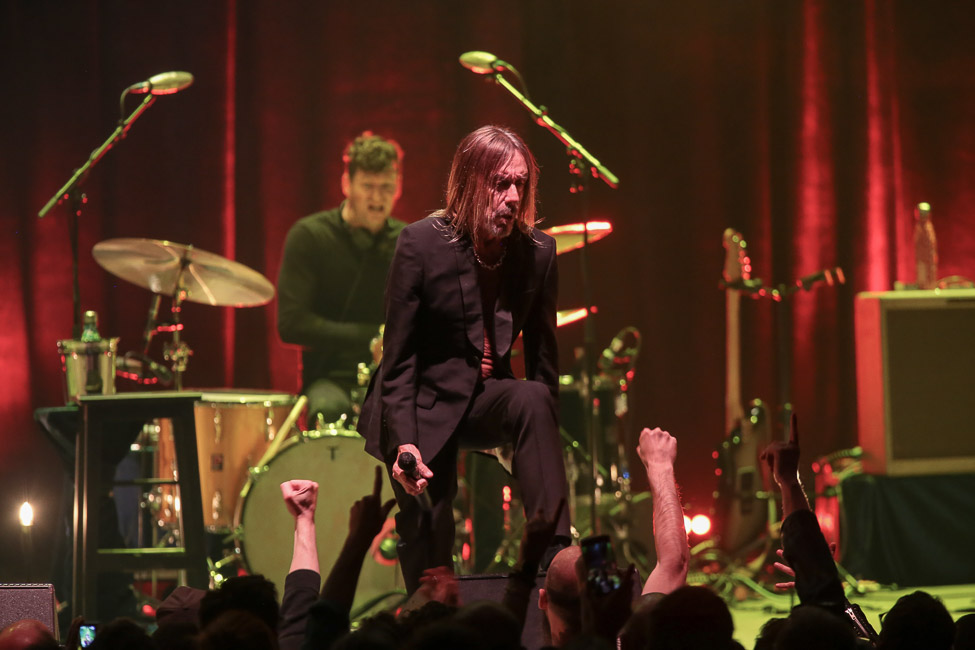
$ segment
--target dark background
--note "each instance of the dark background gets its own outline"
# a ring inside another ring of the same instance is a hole
[[[297,218],[340,201],[341,148],[364,128],[399,140],[406,152],[400,218],[411,222],[440,207],[449,161],[460,137],[484,123],[505,123],[523,134],[542,166],[541,207],[545,227],[582,220],[583,202],[570,192],[564,149],[503,90],[458,65],[462,51],[490,50],[522,71],[534,98],[622,180],[617,191],[595,181],[588,195],[589,217],[610,219],[616,231],[590,251],[599,350],[625,325],[637,326],[645,337],[632,392],[633,427],[661,425],[679,438],[678,474],[686,503],[697,511],[708,508],[715,483],[710,453],[724,435],[724,299],[719,287],[724,227],[738,227],[747,237],[756,275],[776,285],[838,264],[849,284],[798,295],[793,305],[794,404],[801,418],[806,459],[857,443],[852,300],[856,293],[914,281],[911,212],[918,201],[932,202],[941,255],[941,275],[975,275],[975,183],[975,3],[716,0],[468,2],[197,2],[7,0],[0,5],[0,385],[0,581],[45,580],[62,474],[58,458],[31,418],[35,408],[63,403],[56,341],[71,334],[71,269],[65,208],[39,221],[37,211],[116,125],[119,93],[128,85],[167,70],[190,70],[196,83],[180,95],[160,98],[86,180],[88,202],[81,224],[82,307],[99,311],[101,334],[121,336],[121,351],[137,348],[150,294],[104,272],[89,255],[93,244],[113,236],[171,239],[236,259],[275,281],[285,232]],[[241,311],[190,304],[185,307],[186,339],[194,349],[187,386],[298,390],[297,350],[277,340],[274,303]],[[778,404],[772,304],[747,300],[743,305],[743,393]],[[35,571],[28,576],[20,552],[17,506],[27,497],[36,506]],[[583,305],[578,252],[561,257],[561,308]],[[567,369],[583,334],[579,324],[562,331],[562,362]]]

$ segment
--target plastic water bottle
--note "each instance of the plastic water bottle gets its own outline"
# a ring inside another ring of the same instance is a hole
[[[919,289],[937,289],[938,275],[938,266],[937,243],[933,224],[931,218],[931,206],[925,202],[916,205],[915,214],[914,243],[916,267],[916,284]]]

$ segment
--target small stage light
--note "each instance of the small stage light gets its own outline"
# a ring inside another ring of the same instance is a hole
[[[685,534],[690,534],[692,525],[692,521],[690,517],[686,514],[683,516],[684,522]]]
[[[34,517],[34,512],[29,502],[25,501],[21,506],[19,512],[19,516],[22,527],[29,527],[33,525]]]
[[[711,529],[711,521],[706,515],[698,514],[691,519],[690,526],[691,531],[696,535],[703,536],[709,533]]]

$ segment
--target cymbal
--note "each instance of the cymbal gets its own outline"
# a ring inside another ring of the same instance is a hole
[[[583,319],[587,317],[587,310],[583,306],[583,308],[560,310],[556,312],[557,320],[557,327],[562,327]]]
[[[274,297],[274,287],[262,274],[244,265],[221,256],[191,246],[163,240],[131,238],[116,238],[95,244],[92,253],[98,264],[117,277],[161,295],[174,296],[179,289],[185,291],[185,300],[209,305],[242,307],[264,305]]]
[[[579,223],[555,226],[542,231],[555,238],[557,255],[581,248],[583,244],[583,232],[588,230],[588,240],[590,244],[600,240],[612,233],[612,224],[607,221],[590,221],[586,223]]]

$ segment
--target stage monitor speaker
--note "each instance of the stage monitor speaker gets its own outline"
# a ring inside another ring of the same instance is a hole
[[[59,638],[56,615],[55,591],[52,584],[0,584],[0,631],[15,622],[26,619],[35,619],[47,626],[57,640]]]
[[[859,294],[856,299],[855,314],[859,442],[864,451],[863,468],[868,473],[895,475],[945,474],[975,471],[975,289],[933,291],[906,291]]]

